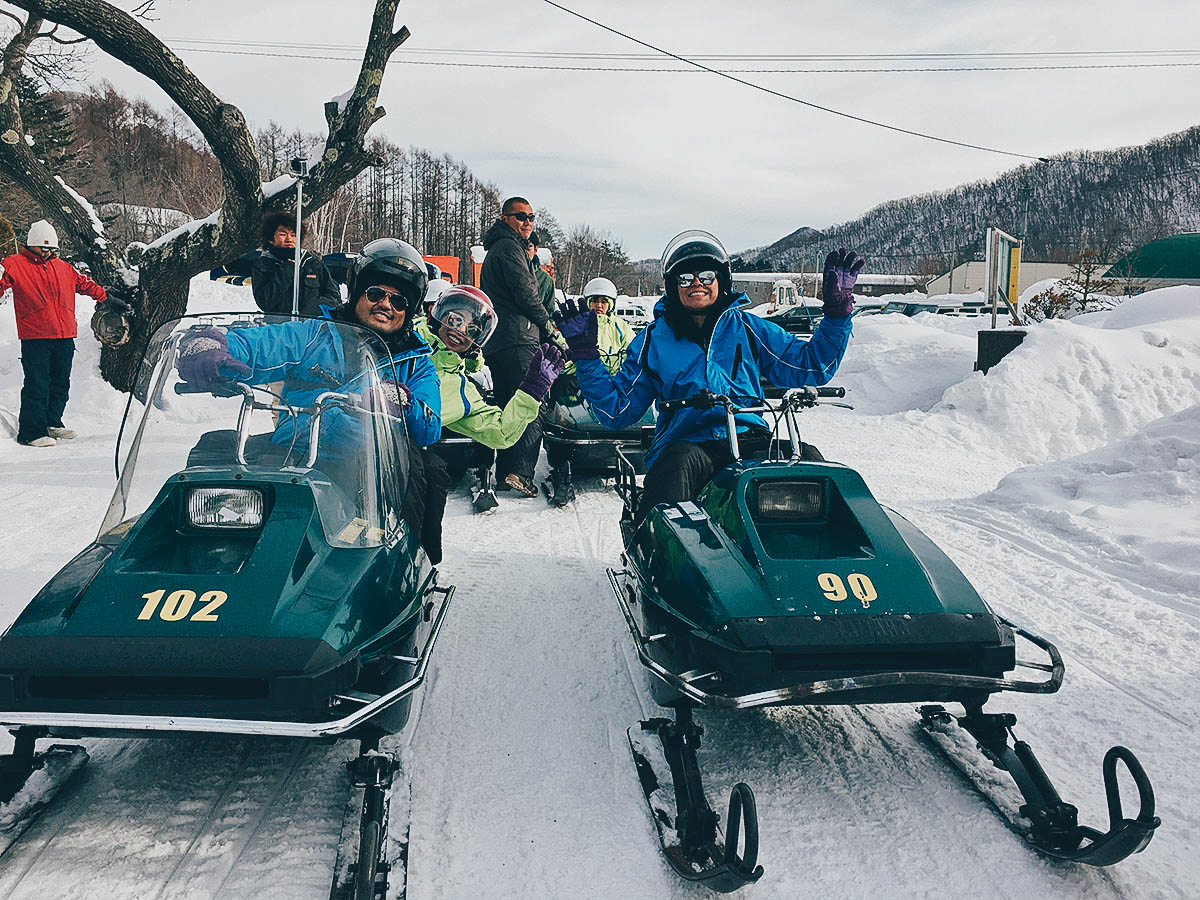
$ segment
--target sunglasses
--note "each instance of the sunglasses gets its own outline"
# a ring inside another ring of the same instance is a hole
[[[679,288],[684,288],[689,287],[695,280],[699,281],[701,285],[708,286],[714,283],[717,279],[717,272],[710,270],[706,270],[694,274],[690,273],[681,273],[676,276]]]
[[[521,222],[534,222],[536,217],[534,213],[526,213],[522,211],[511,213],[505,215],[515,218]]]
[[[364,293],[368,300],[374,304],[378,304],[386,298],[394,309],[402,309],[404,305],[402,296],[399,292],[386,290],[377,286],[373,286],[366,289]]]
[[[474,318],[457,311],[448,311],[441,318],[442,325],[465,336],[473,342],[477,342],[482,337],[484,329]]]

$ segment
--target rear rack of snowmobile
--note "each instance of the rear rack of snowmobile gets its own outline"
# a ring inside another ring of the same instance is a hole
[[[335,694],[330,698],[341,704],[358,704],[359,708],[335,720],[311,722],[152,715],[23,711],[0,711],[0,727],[25,727],[30,726],[86,732],[191,732],[313,738],[342,735],[363,724],[415,692],[425,680],[432,653],[455,591],[455,586],[442,587],[433,582],[426,589],[426,594],[441,594],[442,599],[432,622],[427,640],[417,656],[391,656],[394,661],[414,667],[412,675],[402,684],[382,695],[353,692]]]
[[[639,626],[618,580],[631,574],[625,570],[617,571],[609,567],[606,571],[613,591],[635,644],[640,662],[654,675],[696,704],[712,708],[740,709],[771,705],[802,702],[807,698],[825,698],[885,687],[902,685],[957,688],[990,692],[1054,693],[1061,687],[1065,669],[1061,655],[1052,643],[1001,617],[996,618],[1018,635],[1046,653],[1047,663],[1017,659],[1017,666],[1050,673],[1046,680],[1032,681],[950,673],[906,671],[857,675],[828,680],[803,682],[772,690],[734,696],[703,689],[697,684],[712,677],[716,672],[672,672],[654,659],[650,652],[651,643],[663,639],[666,635],[645,635]]]

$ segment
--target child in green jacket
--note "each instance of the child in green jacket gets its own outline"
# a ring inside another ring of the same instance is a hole
[[[517,391],[503,409],[487,402],[469,375],[483,368],[482,348],[495,329],[497,318],[488,296],[478,288],[459,285],[441,294],[427,318],[416,322],[416,330],[433,349],[432,359],[440,382],[442,429],[468,437],[493,451],[510,447],[518,441],[528,425],[538,418],[542,401],[566,363],[557,347],[545,343],[535,353]],[[490,465],[482,472],[480,489],[472,501],[477,512],[485,512],[497,506]]]

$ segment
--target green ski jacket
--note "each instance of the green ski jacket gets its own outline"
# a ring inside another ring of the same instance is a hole
[[[483,358],[466,359],[445,347],[423,317],[414,323],[414,329],[433,349],[432,358],[440,383],[442,426],[447,429],[466,436],[493,449],[506,449],[518,441],[528,425],[539,416],[540,403],[524,391],[518,390],[503,409],[486,402],[473,381],[467,377],[470,372],[478,371],[483,365]]]

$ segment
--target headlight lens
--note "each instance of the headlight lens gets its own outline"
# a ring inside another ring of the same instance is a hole
[[[261,526],[264,518],[265,500],[262,490],[247,488],[197,488],[190,489],[187,499],[187,515],[191,526],[202,528],[254,529]]]
[[[757,483],[755,498],[755,517],[764,520],[787,521],[819,521],[825,517],[825,484],[821,481],[765,480]]]

